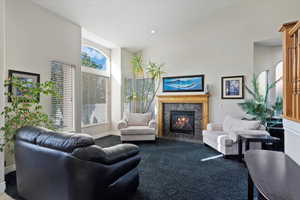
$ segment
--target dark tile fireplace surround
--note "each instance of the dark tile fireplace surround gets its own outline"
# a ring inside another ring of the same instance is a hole
[[[163,103],[163,127],[164,137],[175,139],[184,140],[202,141],[202,123],[201,125],[202,119],[202,103]]]

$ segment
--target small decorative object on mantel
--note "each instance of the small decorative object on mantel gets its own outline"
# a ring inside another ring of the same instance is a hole
[[[204,92],[205,94],[209,94],[209,90],[210,88],[208,84],[205,86]]]
[[[222,77],[222,83],[221,81],[222,87],[222,99],[244,99],[244,76],[231,76],[227,77]]]
[[[27,83],[26,87],[34,87],[38,84],[40,83],[40,74],[26,72],[11,70],[9,70],[9,78],[11,81],[13,77],[17,78],[19,80]],[[8,92],[12,95],[17,96],[23,96],[23,92],[18,89],[17,87],[13,87],[13,86],[11,83],[8,88]],[[8,100],[8,102],[11,102],[11,99],[9,95]],[[37,99],[38,97],[38,101],[39,100],[39,96],[38,95]]]
[[[163,80],[163,92],[203,92],[204,90],[204,75],[193,75],[191,76],[182,76],[168,77],[164,77]]]

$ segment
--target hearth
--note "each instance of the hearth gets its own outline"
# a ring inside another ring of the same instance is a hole
[[[195,126],[194,124],[195,120],[195,111],[181,111],[175,110],[177,111],[171,111],[170,124],[170,132],[178,133],[193,134],[194,134]]]
[[[197,142],[202,142],[202,130],[206,128],[209,121],[209,95],[159,95],[158,98],[158,137],[164,137],[170,139]],[[175,117],[170,114],[175,112],[179,116]],[[184,115],[183,117],[181,111],[185,111]],[[189,120],[185,119],[189,117]]]

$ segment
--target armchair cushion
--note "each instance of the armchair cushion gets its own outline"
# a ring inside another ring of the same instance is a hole
[[[119,120],[117,127],[119,130],[122,129],[129,127],[128,126],[127,121],[123,120],[121,120],[120,122]]]
[[[155,134],[155,129],[153,128],[151,128],[147,126],[129,126],[126,128],[121,130],[121,135],[150,135],[148,134],[152,135]]]
[[[102,148],[96,145],[93,145],[88,147],[82,148],[78,148],[73,151],[72,155],[82,160],[95,162],[99,162],[105,164],[113,164],[126,159],[135,155],[139,153],[139,149],[136,145],[130,144],[122,144],[118,145],[106,148]]]
[[[127,121],[128,126],[148,126],[149,121],[151,120],[151,115],[153,114],[149,113],[133,113],[128,112],[124,113],[124,120]]]
[[[148,124],[149,128],[154,128],[155,130],[157,125],[156,120],[152,120],[150,121],[149,122],[149,126]]]

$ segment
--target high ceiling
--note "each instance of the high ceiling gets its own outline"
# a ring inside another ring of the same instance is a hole
[[[89,31],[93,32],[104,39],[112,42],[119,46],[134,49],[140,49],[150,45],[152,41],[157,40],[162,37],[168,37],[168,35],[176,34],[181,31],[185,31],[190,29],[201,22],[207,20],[210,16],[216,14],[220,9],[224,9],[242,0],[31,0],[36,3],[80,25]],[[155,30],[156,34],[151,34],[151,30]]]

